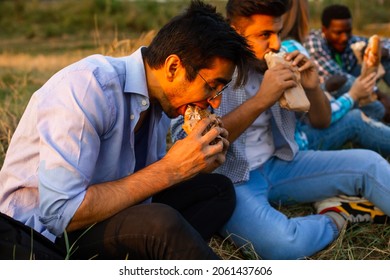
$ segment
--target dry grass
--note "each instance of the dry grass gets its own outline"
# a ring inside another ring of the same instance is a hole
[[[341,232],[337,239],[323,250],[312,256],[305,258],[308,260],[390,260],[390,229],[389,224],[379,224],[360,223],[356,224],[348,224]],[[217,235],[210,241],[210,245],[213,249],[222,259],[231,260],[255,260],[262,259],[255,252],[249,240],[243,248],[238,248],[228,239],[223,239]],[[285,207],[279,207],[278,209],[289,217],[303,216],[312,214],[313,210],[312,206],[308,204],[302,204]]]
[[[138,38],[136,39],[130,39],[120,40],[114,39],[112,43],[108,46],[106,47],[102,47],[101,52],[107,55],[112,56],[124,56],[129,54],[136,50],[140,47],[149,45],[156,33],[156,31],[152,30],[148,32],[143,34]]]
[[[75,51],[57,55],[37,55],[4,53],[0,54],[0,140],[0,166],[1,166],[11,137],[19,119],[29,98],[36,88],[40,87],[53,73],[87,55],[94,53],[100,53],[115,56],[127,55],[142,45],[148,45],[156,32],[151,31],[134,40],[115,40],[110,44],[102,46],[94,51]],[[309,258],[310,259],[390,259],[390,227],[385,225],[360,224],[348,227],[340,234],[339,238],[324,250]],[[248,259],[252,260],[259,259],[248,241],[246,248],[237,248],[228,240],[216,236],[210,241],[210,245],[221,258],[231,260],[237,260]],[[314,212],[310,205],[300,205],[286,208],[280,208],[288,217],[306,215]]]
[[[4,105],[0,107],[0,117],[1,115],[0,122],[0,162],[2,163],[4,160],[5,154],[8,148],[8,144],[16,127],[18,120],[18,119],[15,115],[11,113],[8,107],[8,105],[4,104]]]
[[[32,71],[38,70],[43,72],[48,71],[54,71],[64,67],[84,57],[84,54],[80,52],[73,53],[68,53],[60,55],[44,55],[42,54],[34,56],[29,54],[21,53],[16,54],[6,53],[0,53],[0,68],[9,68],[27,71],[27,72]]]

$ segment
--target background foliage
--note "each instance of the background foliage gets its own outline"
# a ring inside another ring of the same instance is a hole
[[[106,34],[110,35],[114,33],[119,39],[126,38],[131,38],[152,29],[158,29],[172,17],[185,8],[190,0],[159,1],[143,0],[135,1],[123,0],[0,0],[0,39],[21,38],[32,41],[40,39],[59,38],[70,40],[70,38],[92,38],[89,43],[82,46],[89,49],[97,39],[107,38]],[[376,26],[376,31],[390,32],[389,21],[390,0],[309,0],[311,4],[311,16],[313,26],[319,26],[320,14],[324,6],[333,3],[342,3],[348,5],[353,13],[355,27],[362,31]],[[223,14],[226,1],[210,0],[206,2],[216,5],[218,10]],[[7,47],[3,44],[0,44],[0,51]],[[96,31],[100,31],[100,38],[97,38]],[[11,47],[16,47],[14,43]]]

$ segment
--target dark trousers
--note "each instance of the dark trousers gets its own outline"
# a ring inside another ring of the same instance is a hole
[[[0,212],[0,260],[60,260],[65,258],[65,253],[48,239],[31,228],[16,220]]]
[[[151,204],[142,204],[130,207],[102,222],[96,224],[87,230],[81,230],[68,233],[68,241],[70,245],[75,244],[70,253],[70,259],[186,259],[219,259],[206,243],[230,217],[235,205],[235,194],[233,185],[229,179],[221,175],[215,174],[201,174],[187,181],[172,187],[154,196]],[[64,235],[55,242],[65,248],[65,240]]]

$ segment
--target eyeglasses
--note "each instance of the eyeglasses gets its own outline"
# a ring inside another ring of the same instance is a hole
[[[230,83],[228,83],[222,87],[222,89],[218,91],[217,90],[216,88],[211,86],[207,81],[200,73],[199,71],[198,74],[204,81],[210,89],[210,90],[215,91],[216,91],[216,94],[208,99],[210,101],[214,100],[215,99],[219,96],[222,95],[223,91],[228,87]]]

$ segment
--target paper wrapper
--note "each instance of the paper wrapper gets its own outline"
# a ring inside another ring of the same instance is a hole
[[[307,112],[310,107],[310,103],[300,82],[301,78],[297,66],[294,72],[296,76],[299,83],[297,87],[291,88],[286,90],[281,97],[279,101],[281,107],[289,110],[301,112]],[[283,52],[276,53],[270,52],[264,56],[268,67],[270,69],[280,63],[291,65],[291,62],[284,59],[285,53]]]

